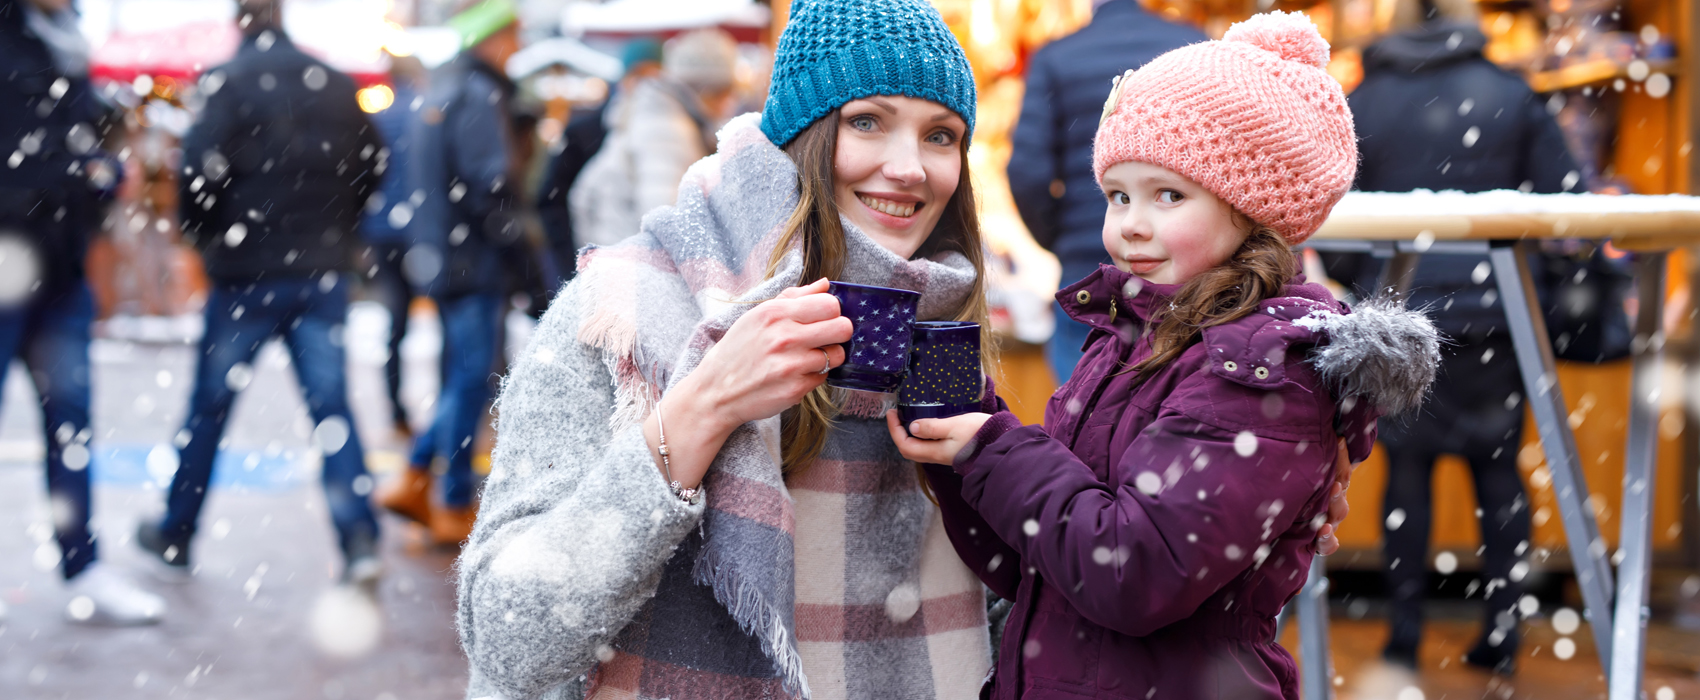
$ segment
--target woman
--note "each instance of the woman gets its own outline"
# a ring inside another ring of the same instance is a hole
[[[497,443],[477,525],[461,559],[458,625],[474,671],[469,697],[787,697],[974,697],[990,664],[982,588],[953,551],[915,475],[885,434],[882,397],[826,390],[822,370],[840,364],[851,329],[822,278],[917,289],[922,319],[985,320],[985,295],[974,196],[963,166],[975,114],[975,90],[967,61],[937,12],[921,0],[799,1],[777,51],[773,85],[764,114],[739,117],[721,132],[719,154],[694,166],[681,185],[678,205],[651,213],[640,234],[615,247],[592,250],[581,259],[579,276],[552,305],[502,390]],[[877,33],[895,17],[904,32]]]
[[[824,370],[840,364],[851,330],[823,278],[921,291],[919,318],[985,320],[985,294],[974,196],[964,165],[975,117],[972,75],[960,47],[932,7],[921,0],[807,0],[796,3],[776,54],[772,85],[764,113],[736,118],[720,133],[719,154],[694,165],[681,184],[678,205],[650,213],[640,234],[616,246],[586,252],[578,276],[553,303],[503,388],[497,443],[477,525],[461,557],[458,624],[473,669],[469,697],[847,697],[975,698],[990,665],[982,586],[952,550],[936,510],[884,430],[884,396],[824,389]]]

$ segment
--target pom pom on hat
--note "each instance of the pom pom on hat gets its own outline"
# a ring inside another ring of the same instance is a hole
[[[1196,182],[1257,223],[1270,227],[1296,245],[1316,231],[1351,185],[1356,171],[1357,149],[1351,115],[1340,84],[1325,71],[1330,48],[1312,23],[1302,13],[1273,12],[1254,16],[1230,28],[1222,40],[1194,44],[1163,54],[1115,83],[1094,141],[1094,172],[1100,183],[1109,167],[1134,160],[1167,168]]]
[[[1289,61],[1298,62],[1320,68],[1326,67],[1330,59],[1330,47],[1312,22],[1302,13],[1288,13],[1277,11],[1254,15],[1246,20],[1232,25],[1222,37],[1222,41],[1243,42],[1274,53]]]

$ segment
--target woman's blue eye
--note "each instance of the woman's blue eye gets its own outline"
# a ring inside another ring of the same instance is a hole
[[[931,143],[942,146],[948,146],[955,143],[955,135],[949,131],[941,130],[930,135],[927,140]]]
[[[1158,195],[1159,202],[1170,204],[1177,203],[1186,197],[1185,195],[1173,190],[1161,190]]]
[[[873,118],[868,116],[858,116],[850,119],[849,124],[854,128],[865,131],[873,129],[875,123]]]

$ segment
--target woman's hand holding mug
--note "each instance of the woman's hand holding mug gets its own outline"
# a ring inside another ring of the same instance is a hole
[[[739,318],[684,380],[664,397],[658,410],[664,416],[672,479],[687,488],[697,486],[730,432],[746,422],[772,417],[795,405],[826,380],[825,370],[844,363],[843,343],[850,341],[853,323],[841,314],[838,300],[828,292],[828,281],[824,278],[808,285],[786,289],[777,298],[761,303]],[[645,421],[645,434],[660,469],[658,416],[653,414]]]

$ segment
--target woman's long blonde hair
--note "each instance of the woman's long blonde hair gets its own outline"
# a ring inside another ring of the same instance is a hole
[[[834,194],[833,170],[840,117],[840,110],[834,110],[812,124],[783,148],[798,167],[799,199],[772,254],[767,273],[770,278],[794,244],[801,244],[804,265],[796,284],[823,278],[840,280],[846,264],[847,248],[844,229]],[[981,328],[982,365],[989,375],[996,363],[988,319],[984,254],[975,198],[968,171],[968,139],[961,139],[962,177],[936,228],[913,257],[925,257],[950,250],[963,254],[972,264],[976,274],[971,291],[950,319],[977,322]],[[840,408],[834,401],[830,389],[824,385],[805,396],[801,403],[781,414],[782,471],[787,480],[804,472],[819,456]]]

